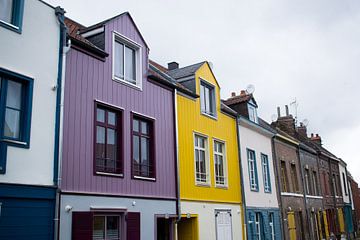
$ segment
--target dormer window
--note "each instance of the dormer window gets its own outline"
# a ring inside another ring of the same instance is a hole
[[[140,45],[125,37],[117,33],[114,33],[113,50],[113,79],[134,86],[141,88],[141,49]]]
[[[258,123],[257,111],[256,107],[249,103],[248,106],[248,110],[249,120],[253,122]]]
[[[207,115],[214,116],[214,118],[216,114],[215,99],[215,91],[214,86],[212,86],[208,84],[203,81],[201,81],[200,84],[200,97],[201,111],[202,113]]]

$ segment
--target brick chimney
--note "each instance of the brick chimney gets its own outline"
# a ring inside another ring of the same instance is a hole
[[[240,96],[243,97],[245,97],[247,94],[245,90],[241,90],[240,92]]]
[[[179,63],[175,62],[171,62],[169,63],[168,64],[168,70],[170,71],[176,69],[180,68],[179,67]]]
[[[314,135],[312,132],[310,139],[312,142],[317,144],[321,146],[322,145],[322,141],[320,136],[318,134]]]
[[[291,135],[294,135],[296,130],[295,129],[295,120],[291,114],[289,114],[289,110],[287,104],[285,107],[286,116],[281,116],[280,114],[280,110],[279,106],[277,110],[278,114],[278,118],[277,121],[273,122],[272,125],[272,126],[277,127],[281,130]]]
[[[307,127],[301,122],[300,121],[300,126],[296,127],[296,129],[299,135],[300,135],[307,138]]]

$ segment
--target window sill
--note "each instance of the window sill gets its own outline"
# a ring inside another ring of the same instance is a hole
[[[228,186],[226,185],[216,184],[215,187],[221,189],[227,190],[228,188]]]
[[[253,192],[259,192],[259,190],[257,189],[249,189]]]
[[[203,112],[200,113],[205,116],[214,120],[217,120],[217,117],[213,115]]]
[[[2,139],[0,140],[10,146],[18,147],[23,148],[29,148],[29,143],[27,142],[20,141],[9,139],[8,139],[4,138],[6,139]]]
[[[96,175],[109,176],[114,177],[118,177],[123,178],[123,174],[116,174],[112,173],[100,172],[96,172]]]
[[[196,182],[196,186],[201,187],[210,187],[210,183],[200,182]]]
[[[0,21],[0,26],[2,26],[8,29],[18,33],[21,34],[21,29],[17,26],[14,25],[1,20]]]
[[[136,90],[141,91],[142,91],[142,88],[138,85],[131,83],[123,79],[113,76],[113,81],[123,84]]]
[[[264,191],[265,194],[271,194],[273,192],[269,191]]]
[[[156,180],[156,178],[145,177],[139,176],[133,176],[134,179],[138,180],[142,180],[155,182]]]

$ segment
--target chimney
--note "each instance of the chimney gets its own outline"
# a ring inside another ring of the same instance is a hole
[[[300,127],[299,125],[296,129],[299,135],[300,135],[307,138],[307,128],[301,121],[300,123]]]
[[[234,93],[233,91],[231,94],[231,97],[235,97],[236,95],[235,91]]]
[[[286,116],[289,116],[289,110],[288,105],[285,105],[285,108]]]
[[[245,90],[241,90],[240,92],[240,96],[246,96],[247,94]]]
[[[318,134],[314,135],[312,132],[310,139],[312,142],[317,144],[321,146],[322,145],[322,141],[320,136]]]
[[[277,110],[278,118],[281,117],[280,107],[277,107]]]
[[[179,67],[179,63],[175,62],[171,62],[169,63],[168,64],[168,70],[170,71],[176,69],[180,68]]]

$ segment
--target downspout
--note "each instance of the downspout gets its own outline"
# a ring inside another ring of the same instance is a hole
[[[179,157],[178,138],[178,119],[177,100],[177,90],[175,87],[174,92],[174,112],[175,132],[175,146],[176,156],[175,154],[176,162],[176,170],[177,190],[177,215],[176,224],[180,222],[181,220],[181,207],[180,188],[180,170]]]
[[[306,216],[307,220],[308,228],[309,230],[311,226],[309,214],[309,210],[307,206],[307,196],[305,182],[304,174],[304,170],[301,159],[300,152],[300,145],[298,145],[297,153],[299,161],[299,165],[301,169],[300,170],[302,183],[303,187],[304,197],[304,204]],[[310,239],[312,239],[312,234],[310,233],[311,229],[308,234],[310,235]]]
[[[246,201],[244,187],[243,171],[242,167],[241,156],[240,135],[240,130],[239,125],[238,118],[236,118],[236,123],[237,139],[237,143],[239,159],[239,167],[241,182],[243,184],[240,184],[241,188],[242,199],[242,206],[241,204],[242,210],[242,218],[244,229],[242,236],[243,239],[247,239],[247,224],[248,222],[246,212]]]
[[[59,217],[60,209],[61,175],[62,149],[63,145],[63,112],[64,90],[65,67],[66,61],[66,54],[70,48],[70,41],[67,47],[66,44],[67,28],[64,22],[64,18],[65,10],[59,7],[55,7],[55,15],[56,15],[60,25],[59,53],[58,67],[57,90],[56,106],[55,129],[54,167],[53,180],[55,186],[57,186],[55,205],[54,230],[54,239],[59,239],[59,223],[60,225]]]
[[[275,136],[273,136],[271,140],[272,144],[273,159],[274,165],[274,169],[276,177],[277,178],[275,182],[277,183],[278,195],[279,208],[280,216],[280,226],[283,237],[282,239],[285,239],[286,234],[284,226],[284,221],[285,217],[283,211],[283,206],[281,194],[281,185],[280,180],[281,178],[278,171],[278,161],[275,149]]]

